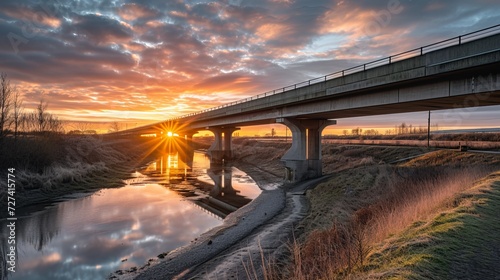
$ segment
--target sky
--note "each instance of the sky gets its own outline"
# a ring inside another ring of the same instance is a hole
[[[150,122],[154,122],[220,105],[327,74],[431,43],[488,27],[500,23],[500,2],[496,0],[420,0],[354,0],[226,0],[220,1],[196,0],[141,0],[82,0],[74,1],[52,0],[1,0],[0,5],[0,68],[25,96],[25,107],[32,109],[41,98],[49,102],[49,111],[68,121],[105,122],[118,121],[128,128]],[[354,127],[392,127],[402,120],[418,125],[427,123],[427,112],[394,117],[383,116],[339,121],[339,128]],[[478,108],[460,121],[461,126],[495,126],[494,121],[500,117],[499,107]],[[444,117],[438,112],[432,115],[442,122]]]

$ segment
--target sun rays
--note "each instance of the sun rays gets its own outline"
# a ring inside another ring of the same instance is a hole
[[[147,137],[145,144],[146,150],[139,160],[144,161],[145,160],[154,153],[169,153],[167,154],[178,152],[180,157],[183,158],[188,154],[188,151],[192,149],[191,144],[191,136],[198,132],[186,128],[189,123],[180,123],[176,121],[169,121],[158,124],[154,127],[156,137]]]

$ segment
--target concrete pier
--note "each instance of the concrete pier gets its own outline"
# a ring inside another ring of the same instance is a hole
[[[317,177],[322,176],[321,147],[321,133],[325,127],[336,124],[336,120],[312,119],[278,118],[275,122],[285,124],[292,131],[292,146],[285,154],[281,160],[284,164],[286,169],[285,176],[285,181],[294,182]]]
[[[325,76],[256,95],[243,100],[194,113],[155,124],[115,133],[120,135],[157,134],[165,127],[181,127],[191,130],[207,129],[214,133],[216,139],[209,150],[213,161],[220,162],[232,159],[231,135],[238,127],[280,123],[289,127],[292,132],[293,145],[282,159],[287,169],[286,180],[297,181],[322,175],[321,164],[321,132],[325,126],[336,123],[328,120],[347,118],[434,110],[455,109],[447,119],[459,122],[471,111],[469,107],[500,105],[500,30],[492,29],[490,35],[485,35],[481,32],[472,33],[457,37],[455,41],[447,40],[443,46],[438,43],[422,47],[389,57],[330,74]]]
[[[231,160],[233,156],[232,152],[232,136],[233,132],[238,130],[241,128],[233,127],[206,127],[207,130],[211,131],[214,135],[215,139],[211,146],[208,150],[208,152],[211,157],[211,161],[215,163],[220,163]]]

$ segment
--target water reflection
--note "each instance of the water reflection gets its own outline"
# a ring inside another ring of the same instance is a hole
[[[234,167],[211,163],[208,157],[200,153],[187,154],[169,153],[160,157],[157,161],[152,163],[145,169],[145,173],[148,177],[157,178],[158,182],[175,191],[185,197],[189,197],[190,201],[211,212],[221,218],[225,217],[230,213],[243,206],[249,202],[260,194],[260,190],[249,176],[240,170]],[[198,163],[193,166],[193,162]]]
[[[207,230],[222,223],[220,219],[238,207],[248,202],[260,192],[248,176],[235,168],[210,166],[210,160],[200,153],[171,153],[163,155],[144,169],[136,172],[134,178],[127,181],[127,186],[116,189],[105,189],[86,197],[65,201],[18,219],[17,223],[17,249],[18,259],[16,272],[9,275],[9,279],[103,279],[113,271],[143,265],[148,259],[186,244]],[[0,220],[2,257],[4,259],[8,233],[5,220]],[[3,269],[5,277],[5,260]]]

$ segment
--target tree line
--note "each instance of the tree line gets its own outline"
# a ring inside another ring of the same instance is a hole
[[[403,123],[394,127],[394,129],[389,129],[385,131],[385,135],[396,135],[417,134],[424,134],[428,132],[428,128],[421,126],[414,126],[411,124],[407,124],[403,122]],[[343,130],[343,135],[346,136],[350,135],[357,136],[365,135],[370,136],[382,135],[379,131],[375,129],[370,129],[364,130],[358,127],[350,130],[346,129]],[[438,130],[438,124],[431,124],[430,131],[434,131]]]
[[[42,97],[34,109],[28,110],[24,105],[24,101],[22,93],[15,87],[11,85],[10,81],[5,73],[0,73],[0,138],[3,138],[11,134],[15,139],[21,135],[32,134],[38,134],[59,133],[63,132],[62,122],[54,115],[47,111],[48,103]]]

